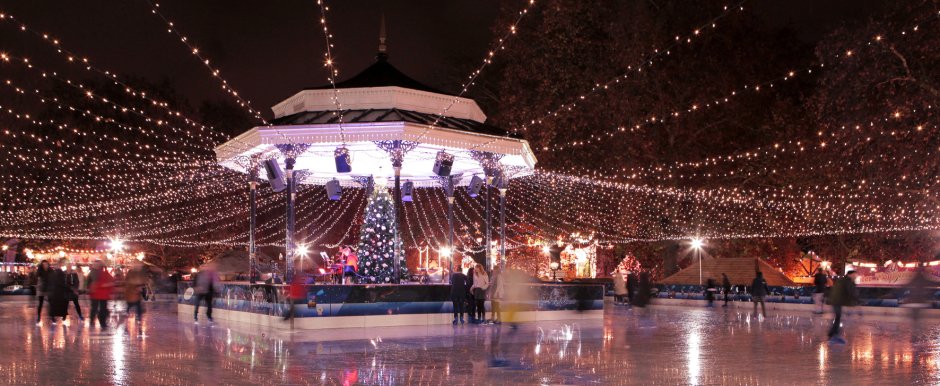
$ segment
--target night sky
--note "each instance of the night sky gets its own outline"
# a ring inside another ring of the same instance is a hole
[[[323,65],[324,39],[318,25],[319,12],[315,0],[239,1],[163,1],[160,8],[221,71],[223,76],[261,111],[270,115],[269,107],[304,87],[327,84]],[[402,71],[423,82],[448,92],[459,88],[447,67],[460,60],[480,61],[493,39],[492,28],[498,16],[499,1],[493,0],[406,1],[376,0],[344,0],[327,2],[332,7],[327,19],[334,35],[335,55],[341,80],[351,76],[372,63],[376,51],[380,15],[386,15],[391,62]],[[98,66],[155,81],[169,80],[194,106],[205,99],[227,99],[207,71],[149,10],[145,0],[94,0],[72,1],[33,0],[1,0],[0,10],[13,14],[22,22],[60,38],[67,49],[86,55]],[[801,0],[797,1],[762,1],[750,3],[755,15],[773,27],[793,29],[798,37],[810,43],[842,23],[862,20],[881,9],[881,2],[844,0],[830,1]],[[44,43],[14,32],[9,24],[0,29],[0,49],[17,55],[33,57],[49,50]],[[64,65],[53,61],[48,67]]]

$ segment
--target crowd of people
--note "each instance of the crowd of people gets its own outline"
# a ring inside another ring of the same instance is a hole
[[[451,298],[453,306],[454,325],[466,323],[465,313],[471,324],[478,324],[489,323],[498,324],[502,323],[502,315],[501,302],[506,294],[504,273],[502,267],[498,266],[494,269],[491,277],[482,265],[476,263],[467,275],[458,270],[451,275]],[[491,302],[491,319],[486,318],[485,303],[488,297]]]
[[[50,324],[55,325],[68,319],[70,305],[74,306],[75,314],[81,323],[85,320],[80,301],[82,294],[87,294],[90,304],[89,325],[93,327],[96,321],[101,328],[107,328],[110,318],[109,301],[121,297],[126,303],[128,317],[133,308],[137,321],[141,319],[144,311],[143,300],[152,296],[151,287],[151,273],[145,265],[139,262],[132,264],[125,272],[117,270],[113,276],[102,261],[97,260],[89,267],[87,275],[81,270],[71,264],[68,259],[62,258],[53,264],[46,260],[40,262],[35,272],[37,309],[36,320],[37,327],[42,325],[44,307]]]

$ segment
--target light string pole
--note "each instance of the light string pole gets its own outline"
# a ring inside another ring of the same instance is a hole
[[[448,237],[448,253],[450,254],[449,263],[449,273],[453,274],[453,262],[454,240],[454,209],[455,197],[454,176],[448,176],[446,182],[446,186],[445,190],[447,198],[448,208],[448,224],[449,228]],[[448,277],[448,284],[450,281]]]
[[[293,262],[295,248],[294,241],[295,219],[295,198],[297,181],[294,168],[296,163],[296,158],[310,146],[306,144],[280,144],[276,147],[285,155],[286,199],[286,228],[285,251],[285,281],[290,282],[293,278],[294,271]]]
[[[499,266],[503,272],[506,268],[506,219],[506,209],[505,205],[506,201],[506,196],[508,188],[508,178],[501,176],[498,188],[500,196],[500,261]]]
[[[248,179],[249,187],[249,283],[252,284],[256,283],[257,269],[256,220],[257,212],[257,204],[256,200],[258,183],[257,176],[259,170],[257,158],[252,158],[249,170],[249,175]]]

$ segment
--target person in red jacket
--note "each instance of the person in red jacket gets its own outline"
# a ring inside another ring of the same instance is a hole
[[[93,265],[92,270],[89,274],[88,281],[89,296],[91,300],[90,326],[94,326],[94,321],[97,319],[101,328],[107,327],[107,322],[109,318],[109,313],[107,304],[111,297],[114,285],[114,280],[110,273],[104,268],[104,264],[99,260],[96,260]]]

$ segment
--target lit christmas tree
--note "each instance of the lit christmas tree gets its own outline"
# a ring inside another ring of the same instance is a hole
[[[407,279],[407,268],[400,238],[398,238],[395,218],[394,203],[382,179],[377,180],[364,214],[364,219],[360,232],[360,240],[358,246],[359,272],[360,282],[385,284],[394,282],[394,264],[395,248],[399,250],[400,264],[400,279]]]

